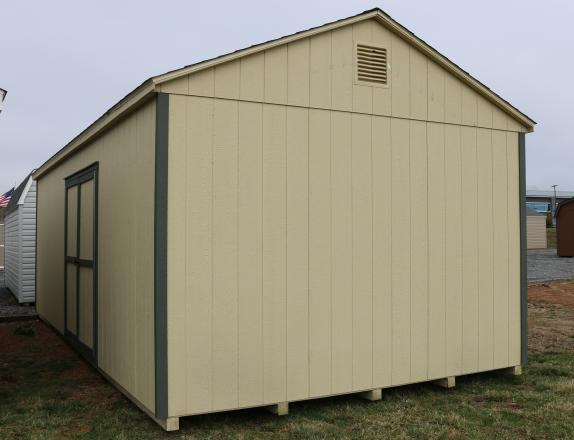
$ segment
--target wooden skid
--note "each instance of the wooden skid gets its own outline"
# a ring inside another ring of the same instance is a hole
[[[377,401],[382,399],[382,390],[383,389],[380,388],[358,393],[359,396],[364,399],[371,401]]]
[[[158,419],[154,417],[153,417],[156,422],[157,423],[166,431],[175,431],[179,430],[179,417],[170,417],[166,419]]]
[[[455,376],[449,376],[449,377],[438,379],[431,382],[432,383],[443,388],[449,389],[450,388],[454,388],[456,384],[456,381]]]
[[[501,373],[509,375],[517,376],[522,374],[522,366],[520,365],[516,366],[515,366],[499,370]]]
[[[289,403],[287,402],[279,402],[279,403],[265,407],[266,409],[276,415],[281,416],[288,415],[289,409]]]

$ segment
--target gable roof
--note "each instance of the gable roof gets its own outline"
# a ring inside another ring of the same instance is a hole
[[[73,151],[86,143],[129,111],[134,109],[146,102],[158,91],[160,85],[169,81],[243,57],[315,35],[355,23],[371,19],[375,20],[416,48],[431,59],[516,120],[531,133],[536,122],[450,60],[396,21],[378,7],[356,15],[255,45],[158,75],[148,79],[118,102],[87,128],[49,159],[35,172],[34,177],[38,178],[53,166]]]
[[[32,175],[34,171],[32,171],[18,186],[14,191],[8,204],[5,211],[5,216],[17,209],[19,205],[23,204],[24,199],[26,196],[31,185],[32,179]]]

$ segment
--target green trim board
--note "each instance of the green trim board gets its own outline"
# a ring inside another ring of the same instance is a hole
[[[525,151],[525,133],[519,133],[519,196],[520,218],[520,292],[521,304],[520,308],[521,312],[521,364],[526,364],[528,357],[528,314],[527,303],[528,295],[527,272],[527,244],[526,221],[526,184]]]
[[[154,328],[155,350],[155,416],[160,419],[166,419],[168,414],[167,344],[167,239],[168,175],[168,135],[169,113],[169,95],[164,93],[158,93],[156,100],[155,162],[155,182],[154,235]]]

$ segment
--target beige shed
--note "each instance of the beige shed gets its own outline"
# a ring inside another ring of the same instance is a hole
[[[376,9],[148,79],[37,169],[37,306],[39,315],[67,337],[102,373],[167,430],[177,429],[181,416],[261,406],[285,414],[289,402],[347,393],[377,399],[384,388],[430,380],[451,386],[455,376],[504,368],[516,372],[526,360],[526,327],[524,138],[536,123],[381,11]]]
[[[546,226],[547,218],[546,214],[538,212],[532,209],[527,208],[526,218],[527,222],[527,249],[547,249],[547,235]]]

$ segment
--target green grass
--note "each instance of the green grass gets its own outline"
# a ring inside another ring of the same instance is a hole
[[[165,433],[151,420],[92,371],[78,378],[69,375],[82,366],[82,361],[73,353],[56,360],[45,360],[33,355],[15,355],[0,353],[0,439],[52,439],[71,438],[94,439],[232,439],[308,439],[426,438],[503,439],[542,438],[563,439],[574,438],[574,352],[533,354],[522,376],[515,377],[489,373],[457,378],[457,388],[447,390],[424,384],[384,390],[382,402],[366,402],[352,395],[291,404],[289,417],[278,418],[260,409],[246,410],[186,418],[181,420],[181,430],[177,433]]]

